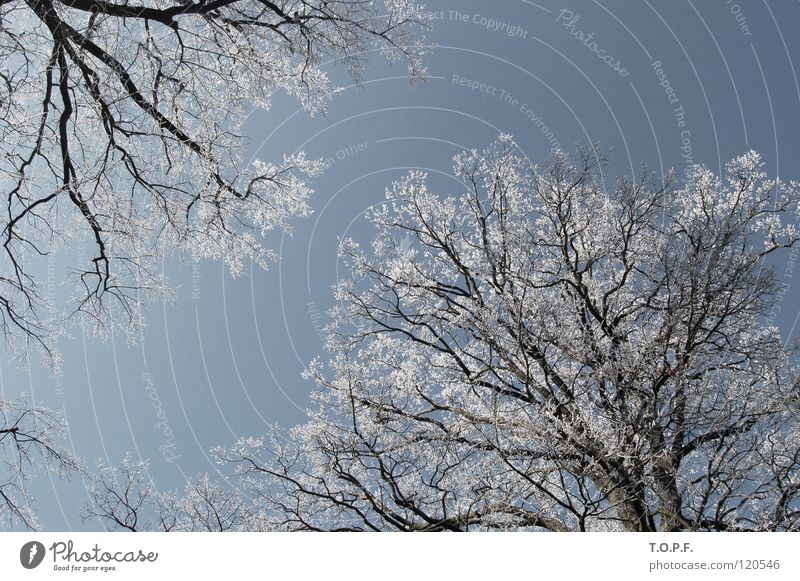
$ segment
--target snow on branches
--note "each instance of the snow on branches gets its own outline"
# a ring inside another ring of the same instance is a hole
[[[682,185],[647,171],[604,188],[603,155],[594,148],[580,149],[574,159],[558,151],[540,167],[523,158],[507,135],[484,151],[466,151],[455,158],[455,172],[464,185],[460,193],[443,197],[428,189],[424,173],[413,172],[389,189],[386,204],[370,215],[377,234],[369,250],[345,240],[341,249],[353,275],[339,284],[327,341],[333,357],[327,366],[315,360],[307,374],[319,387],[310,419],[283,436],[241,442],[218,455],[237,468],[267,511],[272,527],[284,529],[429,530],[521,529],[576,530],[797,530],[800,525],[800,443],[797,351],[784,342],[767,317],[781,283],[763,258],[771,252],[797,246],[798,184],[767,179],[759,156],[752,151],[732,161],[721,179],[699,166]]]
[[[377,49],[393,61],[405,60],[412,80],[424,76],[423,46],[413,33],[427,22],[423,9],[411,0],[368,2],[348,0],[227,0],[118,2],[103,0],[6,0],[0,4],[0,189],[5,200],[0,305],[0,330],[21,356],[33,345],[50,354],[67,318],[74,317],[91,333],[122,331],[135,338],[141,323],[141,298],[168,299],[172,289],[159,273],[160,259],[172,255],[223,259],[236,275],[250,259],[264,266],[272,254],[260,243],[260,235],[275,228],[288,228],[292,220],[310,213],[308,177],[317,175],[323,166],[298,152],[279,160],[242,164],[243,124],[252,105],[267,109],[278,90],[295,96],[310,114],[321,111],[337,89],[323,69],[324,59],[339,60],[358,81],[370,50]],[[56,256],[74,292],[66,305],[56,305],[42,281],[41,257]],[[85,255],[76,257],[57,252],[64,248],[86,248]]]

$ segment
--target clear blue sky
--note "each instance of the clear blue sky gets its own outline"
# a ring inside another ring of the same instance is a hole
[[[282,260],[267,271],[255,269],[241,279],[231,280],[220,263],[163,266],[179,289],[177,305],[151,304],[142,343],[132,346],[121,339],[104,344],[79,334],[61,344],[65,358],[64,378],[58,383],[35,362],[22,371],[0,353],[1,388],[8,397],[27,391],[40,403],[66,411],[74,453],[92,463],[100,456],[115,464],[128,451],[152,461],[151,478],[161,489],[181,488],[185,475],[217,470],[208,453],[210,447],[262,432],[266,423],[294,424],[303,420],[310,386],[299,376],[306,362],[323,351],[319,333],[332,302],[331,286],[343,272],[335,254],[338,237],[349,235],[365,241],[371,236],[362,212],[382,200],[386,186],[412,168],[428,169],[433,186],[443,193],[455,193],[459,185],[450,177],[451,157],[465,147],[482,147],[502,132],[512,133],[531,160],[543,160],[555,144],[565,149],[594,141],[614,151],[609,173],[617,175],[636,171],[643,162],[660,171],[702,162],[716,171],[733,156],[751,148],[762,153],[771,175],[800,180],[800,91],[794,68],[800,69],[800,5],[796,2],[621,2],[503,0],[498,2],[441,0],[428,4],[436,19],[427,39],[438,46],[429,57],[430,81],[411,88],[401,67],[389,68],[376,54],[363,88],[349,88],[335,99],[326,115],[311,119],[289,98],[279,98],[270,113],[254,112],[249,122],[250,154],[266,158],[299,149],[330,160],[327,172],[315,182],[314,217],[297,222],[293,236],[274,236]],[[34,484],[43,523],[50,530],[98,528],[99,523],[80,523],[77,508],[86,495],[80,478],[67,484],[43,475]],[[791,281],[779,319],[787,338],[795,334],[800,281]]]

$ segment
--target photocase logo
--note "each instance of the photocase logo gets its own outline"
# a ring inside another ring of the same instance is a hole
[[[412,240],[411,236],[406,232],[402,238],[397,241],[398,254],[403,255],[408,255],[413,253],[413,249]]]
[[[23,545],[20,551],[20,561],[23,567],[27,569],[33,569],[40,565],[45,556],[45,548],[43,544],[37,541],[30,541]]]

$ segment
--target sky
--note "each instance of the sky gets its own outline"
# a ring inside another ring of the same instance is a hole
[[[64,375],[56,380],[34,357],[24,369],[0,351],[0,389],[8,399],[26,393],[40,404],[64,411],[69,423],[69,445],[90,467],[99,458],[116,465],[126,452],[150,461],[149,475],[159,490],[181,489],[187,476],[219,470],[208,451],[244,436],[258,435],[273,423],[287,428],[303,421],[313,387],[300,374],[313,357],[325,357],[322,334],[333,299],[331,286],[348,272],[335,253],[341,237],[367,242],[373,233],[364,212],[383,202],[386,188],[414,168],[428,172],[431,189],[444,195],[458,193],[460,185],[452,176],[452,157],[465,148],[484,148],[501,133],[511,133],[527,157],[543,162],[554,147],[573,151],[576,145],[595,143],[611,151],[608,178],[638,172],[643,163],[660,173],[701,162],[718,173],[732,157],[751,149],[761,152],[769,175],[800,181],[800,88],[795,68],[800,66],[800,3],[720,0],[659,2],[514,0],[492,2],[441,0],[427,3],[432,19],[427,82],[411,85],[402,66],[389,67],[379,54],[373,55],[362,86],[345,85],[324,114],[310,118],[292,98],[278,95],[270,111],[252,111],[247,121],[247,159],[272,159],[299,150],[326,161],[326,171],[314,181],[313,216],[295,222],[292,234],[275,232],[268,239],[280,258],[266,271],[253,264],[244,276],[233,279],[222,264],[212,261],[193,264],[165,262],[162,267],[178,290],[175,304],[148,303],[147,327],[135,345],[120,337],[103,342],[76,332],[59,344],[64,356]],[[101,523],[80,521],[78,508],[87,498],[82,479],[65,482],[41,472],[32,484],[43,529],[54,530],[99,530]],[[797,334],[800,282],[785,277],[787,287],[775,318],[788,341]],[[780,261],[772,265],[781,276],[794,274]],[[333,78],[343,78],[340,66],[327,64]]]

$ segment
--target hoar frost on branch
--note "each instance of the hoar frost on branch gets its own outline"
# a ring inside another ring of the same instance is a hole
[[[169,297],[170,286],[159,274],[159,260],[173,254],[194,258],[222,258],[237,275],[249,259],[263,265],[273,256],[259,241],[260,234],[275,228],[289,228],[291,219],[309,214],[307,178],[321,172],[322,165],[296,152],[279,161],[258,161],[244,168],[242,126],[251,105],[267,109],[276,90],[295,95],[309,113],[320,112],[336,89],[321,66],[324,59],[340,60],[358,81],[368,53],[375,47],[393,60],[406,60],[411,78],[424,76],[422,40],[413,38],[414,30],[426,22],[422,8],[410,0],[274,0],[0,0],[0,185],[5,202],[0,293],[0,329],[19,353],[36,344],[50,354],[54,340],[64,327],[64,317],[77,318],[89,330],[104,334],[115,329],[135,334],[140,321],[140,296]],[[74,291],[63,313],[42,284],[41,257],[81,246],[85,238],[89,254],[65,266]]]
[[[559,151],[540,168],[520,156],[511,138],[504,136],[484,152],[468,151],[456,157],[455,170],[465,185],[460,194],[443,197],[429,190],[423,172],[413,172],[389,190],[386,204],[370,216],[378,233],[369,251],[350,241],[341,246],[353,276],[339,284],[329,332],[330,365],[314,362],[307,374],[317,382],[316,407],[308,421],[285,434],[246,439],[216,452],[223,465],[233,466],[247,495],[255,499],[269,528],[296,530],[344,530],[457,531],[485,529],[677,531],[800,530],[800,440],[797,351],[784,343],[768,316],[781,284],[765,257],[797,245],[798,185],[767,178],[758,154],[750,152],[730,161],[722,178],[696,166],[682,185],[647,171],[604,188],[603,157],[594,148],[581,149],[574,160]]]
[[[81,469],[79,462],[70,451],[62,446],[61,441],[65,434],[65,423],[61,413],[34,405],[27,400],[11,401],[0,395],[0,525],[18,525],[31,529],[36,528],[38,524],[32,496],[27,486],[36,470],[50,471],[62,477],[67,477],[72,473]]]
[[[90,483],[87,490],[90,500],[83,505],[81,512],[83,520],[87,522],[97,522],[108,529],[133,532],[153,530],[167,532],[218,532],[252,530],[258,521],[258,515],[252,512],[248,502],[228,484],[215,482],[206,474],[188,481],[183,492],[159,492],[148,475],[149,463],[126,455],[118,467],[113,467],[104,462],[99,462],[96,473],[90,476]]]

